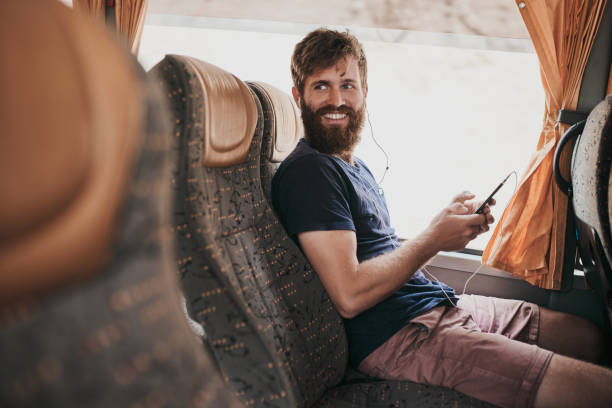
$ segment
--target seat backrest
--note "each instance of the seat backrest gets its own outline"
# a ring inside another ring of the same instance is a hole
[[[266,158],[276,150],[281,157],[289,151],[297,138],[295,125],[292,135],[278,130],[292,127],[282,125],[287,113],[295,114],[290,98],[277,90],[252,84],[252,89],[235,77],[207,63],[183,56],[168,56],[152,70],[165,84],[173,114],[175,149],[179,150],[174,182],[177,203],[175,223],[179,268],[188,309],[192,318],[202,324],[206,338],[223,373],[246,405],[310,407],[325,391],[342,379],[347,363],[347,342],[342,322],[316,274],[297,247],[287,236],[269,204],[261,185],[262,165],[268,178],[273,170],[261,163],[263,135],[273,136],[264,147]],[[224,140],[236,147],[248,137],[252,137],[247,155],[227,156],[227,160],[208,160],[211,154],[207,147],[218,145]],[[259,96],[266,92],[273,102]]]
[[[89,22],[55,0],[35,0],[23,2],[0,2],[0,53],[5,57],[0,67],[0,121],[4,129],[0,142],[0,188],[4,193],[0,207],[0,364],[0,406],[23,407],[203,406],[236,407],[236,401],[228,395],[218,374],[189,329],[180,306],[178,285],[170,263],[172,248],[169,231],[169,168],[167,138],[169,124],[158,88],[152,86],[138,66],[97,24]]]
[[[264,133],[262,139],[260,170],[261,185],[269,205],[272,205],[271,194],[272,179],[279,165],[292,151],[303,134],[303,129],[301,119],[293,101],[288,94],[271,85],[261,82],[248,82],[249,86],[257,96],[262,105],[264,120]]]
[[[612,237],[611,233],[612,217],[612,94],[598,104],[589,115],[583,131],[575,145],[572,161],[571,175],[573,190],[573,203],[579,234],[579,244],[580,254],[590,283],[606,301],[612,319],[612,268]]]
[[[456,407],[489,407],[490,405],[449,389],[424,385],[406,381],[390,381],[373,378],[349,368],[345,373],[342,383],[330,389],[316,402],[315,406],[324,407],[378,407],[385,406],[394,407],[399,406],[430,407],[446,404]],[[270,194],[272,178],[280,163],[294,148],[303,133],[302,123],[298,111],[289,95],[268,84],[260,82],[248,82],[249,85],[261,102],[264,114],[264,128],[261,152],[260,175],[263,189],[270,204]],[[304,285],[298,285],[294,287],[300,296],[322,296],[319,292]],[[278,237],[291,254],[295,254],[295,247],[285,233]],[[334,320],[329,322],[337,328],[340,323]],[[332,330],[326,330],[328,336],[335,336]],[[296,256],[302,258],[302,253],[298,252]]]

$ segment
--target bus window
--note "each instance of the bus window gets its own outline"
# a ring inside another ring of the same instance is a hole
[[[512,34],[492,30],[492,35],[471,35],[460,32],[446,33],[352,26],[348,27],[363,42],[368,59],[368,79],[369,91],[367,104],[371,125],[366,121],[356,154],[364,159],[379,180],[384,176],[382,186],[387,197],[394,226],[401,237],[409,238],[424,229],[435,214],[441,210],[456,193],[468,189],[482,199],[513,169],[520,177],[537,143],[544,111],[544,95],[540,81],[538,61],[530,41],[522,31],[515,39],[491,36]],[[152,12],[148,14],[142,37],[139,59],[147,70],[168,53],[189,55],[219,66],[244,80],[265,81],[289,93],[292,85],[289,69],[290,56],[294,46],[304,35],[320,25],[236,18],[204,17],[153,13],[173,10],[153,4]],[[493,212],[498,220],[514,190],[515,180],[513,176],[496,197],[498,204]],[[482,250],[491,235],[491,231],[471,242],[470,249]],[[515,26],[523,26],[518,10],[510,8],[506,18]],[[385,174],[386,158],[372,138],[372,133],[389,157],[389,171]],[[346,26],[331,26],[342,30]]]

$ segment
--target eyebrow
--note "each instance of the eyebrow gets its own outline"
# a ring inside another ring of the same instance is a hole
[[[314,82],[313,82],[311,86],[326,85],[330,85],[330,82],[326,80],[318,80]]]
[[[311,86],[324,85],[328,86],[330,85],[330,81],[326,80],[318,80],[314,82],[313,82]],[[353,84],[358,82],[355,79],[347,78],[340,82],[344,84],[349,83]]]

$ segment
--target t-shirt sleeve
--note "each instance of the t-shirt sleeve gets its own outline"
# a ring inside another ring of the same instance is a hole
[[[276,186],[277,190],[274,194],[275,198],[275,207],[288,233],[292,236],[301,232],[325,230],[355,230],[350,208],[348,187],[342,175],[333,162],[327,158],[315,155],[301,158],[292,163],[282,174]]]

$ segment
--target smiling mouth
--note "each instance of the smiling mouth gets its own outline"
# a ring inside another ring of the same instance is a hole
[[[347,118],[347,114],[345,113],[327,113],[322,116],[329,120],[339,120]]]

